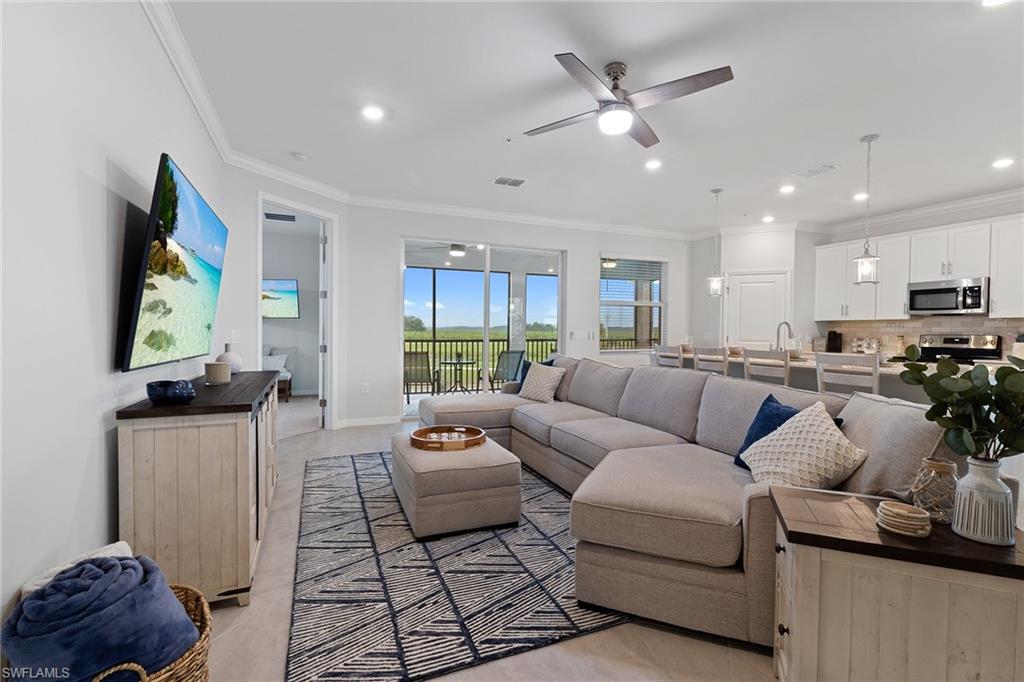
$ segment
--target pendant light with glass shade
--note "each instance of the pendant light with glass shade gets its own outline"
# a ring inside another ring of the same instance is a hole
[[[881,258],[871,253],[870,244],[870,225],[871,179],[871,145],[881,137],[877,134],[869,134],[860,138],[860,142],[867,144],[866,180],[865,193],[864,250],[862,254],[853,259],[856,266],[856,273],[854,284],[878,284],[878,265]]]
[[[723,190],[722,188],[714,188],[709,191],[714,195],[715,203],[714,211],[716,235],[715,238],[715,270],[712,276],[707,277],[707,292],[709,296],[716,297],[721,297],[724,292],[724,277],[720,273],[721,254],[720,253],[721,235],[719,223],[719,196]]]

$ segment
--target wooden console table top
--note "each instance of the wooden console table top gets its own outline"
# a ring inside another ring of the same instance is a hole
[[[1016,546],[1002,547],[975,542],[956,535],[949,525],[933,524],[930,536],[926,538],[910,538],[880,530],[875,523],[875,511],[882,498],[804,489],[770,486],[770,497],[787,540],[797,544],[1005,577],[1024,579],[1024,532],[1016,529]]]
[[[197,394],[195,399],[188,404],[155,406],[147,398],[118,410],[115,415],[117,420],[162,417],[188,416],[245,412],[254,412],[279,373],[275,371],[244,371],[233,375],[230,384],[215,386],[206,386],[204,375],[191,380]]]

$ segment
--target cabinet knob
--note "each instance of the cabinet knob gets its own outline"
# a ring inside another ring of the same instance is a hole
[[[775,553],[781,553],[785,552],[785,546],[782,545],[777,543],[774,547]]]
[[[784,625],[780,623],[777,629],[779,635],[784,636],[790,633],[790,629]]]

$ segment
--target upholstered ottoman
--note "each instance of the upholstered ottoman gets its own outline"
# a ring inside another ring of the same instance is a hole
[[[482,445],[464,450],[446,451],[424,451],[410,445],[408,434],[400,433],[392,437],[393,473],[394,487],[415,536],[423,537],[492,526],[517,524],[520,517],[521,483],[521,463],[517,457],[490,439]]]

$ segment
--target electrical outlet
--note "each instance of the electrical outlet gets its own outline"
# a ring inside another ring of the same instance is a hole
[[[360,389],[360,393],[363,394],[369,394],[370,392],[370,384],[367,382],[363,382],[361,385]]]

